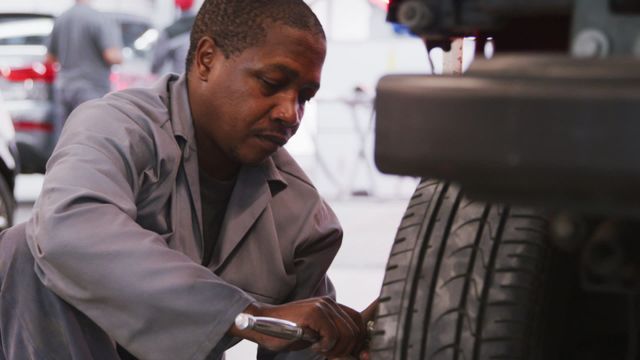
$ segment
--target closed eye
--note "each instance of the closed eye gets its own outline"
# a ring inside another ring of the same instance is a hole
[[[280,90],[280,89],[284,87],[284,85],[276,81],[263,77],[259,77],[259,80],[264,90],[269,94],[273,94]]]
[[[315,95],[318,89],[317,87],[306,87],[301,90],[301,91],[299,95],[298,101],[300,104],[304,104],[312,99]]]
[[[301,95],[298,100],[300,104],[304,104],[311,100],[314,97],[311,95]]]

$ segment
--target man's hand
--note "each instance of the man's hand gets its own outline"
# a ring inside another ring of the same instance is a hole
[[[306,329],[319,334],[320,340],[311,346],[313,350],[329,358],[336,358],[358,353],[366,337],[366,330],[365,323],[358,312],[345,306],[335,303],[331,298],[324,297],[301,300],[277,306],[255,303],[246,308],[244,312],[256,316],[262,316],[273,317],[291,321]],[[291,342],[262,334],[252,330],[239,331],[233,324],[229,331],[230,335],[247,339],[253,341],[266,348],[274,351],[289,350],[297,350],[308,347],[309,343],[302,341]]]
[[[368,333],[365,340],[360,347],[356,348],[356,350],[351,357],[347,357],[335,358],[331,360],[351,360],[355,359],[362,360],[370,360],[369,345],[369,335]],[[363,310],[360,314],[363,321],[368,327],[368,323],[374,321],[375,314],[377,310],[379,303],[379,299],[375,299],[365,310]]]
[[[375,316],[375,311],[376,313],[379,303],[379,299],[375,299],[366,309],[361,312],[361,315],[365,324],[369,322],[369,321],[373,321]]]

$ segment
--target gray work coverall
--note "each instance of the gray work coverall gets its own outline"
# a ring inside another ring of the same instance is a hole
[[[342,232],[336,217],[286,150],[281,149],[259,166],[241,168],[229,203],[212,261],[207,267],[200,265],[203,246],[197,152],[184,77],[164,76],[152,89],[129,89],[84,104],[72,114],[48,165],[42,192],[29,222],[6,230],[0,238],[0,320],[3,353],[9,359],[116,359],[114,341],[141,359],[218,359],[230,341],[225,335],[236,315],[255,299],[275,304],[318,295],[333,295],[333,288],[325,273],[340,245]],[[312,358],[305,351],[277,358]]]

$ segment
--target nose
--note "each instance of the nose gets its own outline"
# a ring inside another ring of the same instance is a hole
[[[297,95],[293,96],[283,96],[282,99],[273,110],[273,116],[274,120],[286,127],[291,128],[297,128],[300,124],[303,112],[302,107],[299,103]]]

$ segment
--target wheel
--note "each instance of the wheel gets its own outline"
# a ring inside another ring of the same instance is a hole
[[[2,177],[0,177],[0,231],[1,231],[13,225],[13,216],[16,204],[13,194],[6,180]]]
[[[471,201],[455,186],[445,182],[424,179],[417,187],[399,227],[390,255],[382,288],[371,350],[372,359],[382,360],[437,359],[565,359],[573,342],[566,329],[569,300],[578,283],[576,273],[569,270],[573,261],[549,245],[547,237],[547,218],[531,210]]]

